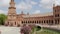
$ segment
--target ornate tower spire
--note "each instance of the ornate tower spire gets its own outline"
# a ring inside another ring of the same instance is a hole
[[[29,15],[29,12],[26,14]]]
[[[10,3],[10,5],[8,11],[8,15],[7,20],[10,20],[6,22],[9,23],[10,26],[14,25],[13,26],[16,24],[13,25],[13,23],[16,23],[16,15],[17,17],[16,13],[16,9],[14,0],[11,0]]]
[[[55,7],[55,0],[53,0],[53,7]]]
[[[16,9],[14,0],[11,0],[10,3],[10,5],[8,11],[8,19],[15,20],[16,18]],[[12,16],[13,16],[13,17],[12,18]]]
[[[14,2],[14,0],[11,0],[11,2]]]
[[[10,1],[10,5],[9,9],[8,14],[16,14],[16,9],[14,0],[12,0]]]
[[[14,0],[11,0],[10,5],[11,7],[15,7],[15,3]]]
[[[23,14],[23,11],[21,11],[21,14]]]
[[[55,4],[53,4],[53,7],[55,7]]]

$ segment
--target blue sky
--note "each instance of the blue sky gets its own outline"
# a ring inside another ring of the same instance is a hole
[[[22,10],[25,14],[29,12],[31,14],[39,14],[41,13],[52,12],[53,10],[52,11],[53,3],[55,1],[56,6],[58,4],[59,6],[60,2],[59,3],[60,0],[21,0],[15,0],[16,6],[16,11],[19,15],[20,14]],[[0,13],[2,13],[7,14],[8,13],[8,9],[10,0],[0,0]]]

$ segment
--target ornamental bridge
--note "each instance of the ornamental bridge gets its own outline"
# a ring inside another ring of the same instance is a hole
[[[60,30],[60,25],[48,25],[44,24],[46,25],[38,24],[34,24],[37,26],[39,26],[43,28],[47,28],[51,29]]]

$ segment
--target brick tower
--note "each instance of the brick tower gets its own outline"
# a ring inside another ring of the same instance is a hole
[[[11,26],[16,25],[16,9],[14,0],[11,0],[10,3],[10,5],[8,9],[8,15],[7,19],[8,21],[6,23]]]
[[[11,14],[13,15],[16,14],[16,9],[15,5],[14,0],[11,0],[9,9],[8,14],[8,15]]]
[[[53,12],[54,20],[54,24],[60,24],[60,6],[59,5],[57,6],[56,7],[54,3],[53,5]]]

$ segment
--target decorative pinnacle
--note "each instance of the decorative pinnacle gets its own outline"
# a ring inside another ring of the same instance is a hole
[[[14,0],[11,0],[11,2],[14,2]]]
[[[53,0],[53,7],[55,7],[55,0]]]
[[[23,11],[21,11],[21,14],[23,14]]]

